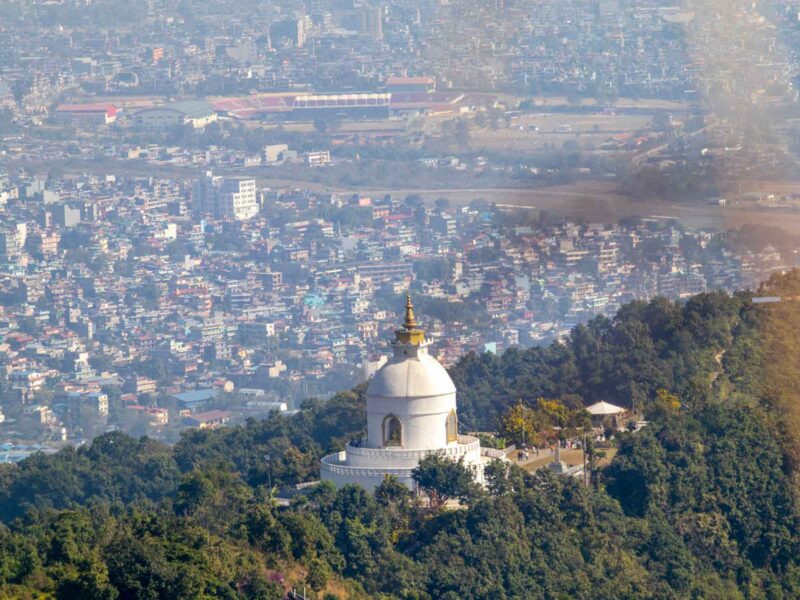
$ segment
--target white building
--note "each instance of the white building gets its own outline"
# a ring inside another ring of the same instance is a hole
[[[407,302],[404,327],[396,331],[396,340],[392,343],[393,355],[377,372],[367,390],[367,439],[347,445],[346,450],[323,458],[321,464],[321,478],[340,486],[347,484],[359,484],[369,490],[376,488],[386,476],[392,475],[410,488],[414,488],[412,471],[425,456],[432,453],[440,453],[454,460],[463,459],[466,464],[474,469],[477,482],[483,483],[483,465],[495,458],[505,459],[504,452],[481,448],[478,438],[458,434],[456,388],[443,366],[428,353],[429,342],[425,338],[424,331],[417,327],[410,298]]]
[[[264,161],[269,164],[281,162],[285,157],[289,150],[288,144],[272,144],[264,147]]]
[[[187,100],[144,109],[137,112],[133,117],[134,126],[139,129],[164,131],[178,127],[187,126],[197,129],[205,128],[209,124],[217,120],[218,116],[215,110],[207,102],[199,100]]]
[[[254,179],[238,180],[240,179],[223,179],[221,183],[217,209],[219,217],[227,217],[239,220],[246,220],[251,218],[258,214],[259,209],[256,192],[256,183]]]
[[[331,159],[330,152],[326,150],[327,151],[313,151],[306,154],[306,161],[307,165],[313,167],[329,165],[331,163]]]
[[[216,218],[231,218],[237,220],[246,220],[255,216],[259,211],[256,189],[256,183],[254,179],[231,179],[215,176],[209,171],[199,180],[194,183],[192,197],[195,212],[199,214],[210,214]]]

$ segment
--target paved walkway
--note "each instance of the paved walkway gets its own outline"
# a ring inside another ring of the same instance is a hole
[[[550,453],[549,449],[541,450],[538,457],[529,450],[530,457],[528,461],[517,462],[517,451],[510,453],[508,457],[511,462],[520,466],[528,471],[534,471],[545,466],[554,460],[554,455]],[[572,450],[562,449],[560,454],[562,460],[569,466],[583,465],[583,455],[582,450]],[[600,462],[600,466],[607,466],[616,453],[616,448],[609,449],[601,449],[607,454]]]

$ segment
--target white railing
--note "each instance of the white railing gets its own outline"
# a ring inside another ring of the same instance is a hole
[[[481,455],[484,456],[495,459],[502,459],[500,460],[506,459],[506,452],[503,450],[499,450],[491,448],[481,448]]]
[[[421,459],[431,453],[439,453],[445,456],[453,457],[480,451],[480,443],[478,439],[471,436],[466,436],[458,435],[458,444],[439,449],[423,449],[385,448],[371,448],[358,445],[354,446],[350,444],[347,446],[346,453],[355,456],[374,458],[401,459]]]
[[[377,477],[385,475],[394,475],[398,477],[411,477],[412,468],[405,469],[401,468],[381,468],[359,467],[349,466],[345,464],[345,451],[323,457],[321,461],[321,470],[329,472],[333,474],[347,476],[358,476]]]

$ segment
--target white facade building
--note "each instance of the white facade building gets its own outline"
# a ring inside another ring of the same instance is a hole
[[[247,220],[257,215],[259,211],[255,179],[232,179],[215,176],[210,171],[194,183],[192,196],[195,212],[199,214],[210,214],[216,218],[229,218],[237,220]]]
[[[369,490],[376,488],[386,476],[392,475],[410,488],[414,488],[412,472],[422,458],[431,453],[440,453],[455,460],[461,460],[474,469],[477,482],[483,483],[483,468],[485,463],[495,458],[505,459],[504,452],[481,448],[478,438],[458,434],[456,389],[444,367],[428,353],[429,342],[417,326],[410,297],[407,302],[404,327],[397,331],[393,346],[393,356],[377,372],[367,390],[367,439],[347,445],[346,450],[323,458],[321,464],[321,478],[337,485],[358,484]]]
[[[246,220],[251,218],[258,214],[259,208],[257,200],[256,187],[256,183],[254,179],[239,180],[240,179],[224,179],[223,178],[218,203],[219,216],[232,218],[238,220]]]
[[[133,124],[138,129],[162,131],[184,126],[188,126],[195,129],[202,129],[219,118],[216,112],[208,103],[202,101],[190,100],[188,101],[175,102],[138,111],[133,117]]]
[[[277,163],[283,160],[290,149],[287,144],[272,144],[264,147],[264,161],[269,164]]]
[[[305,157],[307,165],[313,167],[329,165],[331,162],[331,156],[329,151],[325,150],[326,151],[314,151],[307,153]]]

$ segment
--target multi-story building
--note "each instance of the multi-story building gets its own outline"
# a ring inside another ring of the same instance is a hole
[[[216,112],[207,102],[198,100],[188,100],[141,110],[134,115],[134,124],[138,129],[163,131],[180,127],[187,126],[195,129],[203,129],[209,124],[217,120],[218,116]]]
[[[256,194],[256,183],[254,179],[222,179],[221,187],[217,202],[217,212],[218,218],[232,218],[236,220],[246,220],[255,216],[259,210]]]
[[[256,184],[254,179],[239,179],[216,177],[210,171],[194,183],[192,195],[195,212],[199,214],[209,214],[216,218],[227,218],[237,220],[246,220],[255,216],[259,211],[256,190]]]
[[[116,121],[117,111],[116,106],[109,104],[80,104],[78,105],[59,105],[55,110],[55,119],[59,124],[82,125],[107,125]]]
[[[57,204],[51,210],[53,224],[66,228],[73,227],[81,222],[81,212],[80,208],[74,207],[67,204]]]
[[[7,230],[5,231],[0,231],[0,256],[2,256],[10,258],[18,255],[21,250],[23,245],[20,240],[19,232],[16,230]]]
[[[314,167],[327,165],[331,163],[331,157],[329,151],[315,151],[309,152],[306,156],[306,163],[310,166]]]

